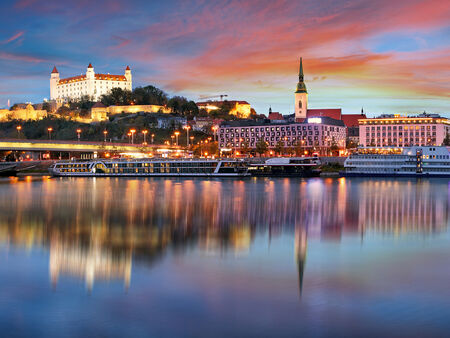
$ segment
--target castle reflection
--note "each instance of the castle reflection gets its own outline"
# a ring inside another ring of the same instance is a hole
[[[0,241],[11,246],[30,248],[37,246],[47,248],[50,253],[49,264],[50,280],[56,288],[60,276],[67,275],[83,279],[90,290],[98,280],[120,279],[127,288],[131,279],[132,261],[142,264],[151,264],[159,259],[169,250],[179,251],[191,246],[210,252],[233,252],[240,253],[249,251],[256,236],[267,236],[269,240],[283,233],[292,235],[301,292],[307,252],[307,239],[318,238],[338,241],[346,234],[356,234],[362,237],[379,232],[396,236],[413,233],[423,236],[446,230],[448,222],[449,189],[446,181],[317,179],[303,180],[285,179],[215,180],[128,179],[108,178],[102,179],[77,179],[14,180],[0,186]]]

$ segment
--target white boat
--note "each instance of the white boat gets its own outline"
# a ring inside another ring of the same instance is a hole
[[[190,176],[213,177],[240,177],[249,175],[246,163],[240,160],[228,159],[218,159],[214,160],[202,159],[182,159],[174,160],[148,159],[132,160],[119,159],[115,160],[95,160],[83,162],[77,161],[58,162],[51,166],[49,170],[52,175],[57,176],[151,176],[173,176],[177,177]]]
[[[440,177],[450,177],[450,157],[449,148],[442,146],[414,146],[405,148],[385,147],[380,148],[368,147],[358,148],[357,152],[353,153],[345,160],[344,167],[345,169],[344,176],[409,176]]]
[[[302,177],[309,176],[320,176],[320,168],[321,162],[319,157],[314,156],[312,157],[284,157],[267,159],[264,163],[253,163],[249,168],[249,172],[254,176],[281,176],[279,177],[298,176]]]

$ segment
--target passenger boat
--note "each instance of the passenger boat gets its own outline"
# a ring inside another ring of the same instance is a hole
[[[448,148],[444,146],[412,146],[414,147],[396,148],[389,147],[381,148],[376,148],[370,147],[364,148],[360,148],[346,159],[344,165],[345,171],[341,174],[345,176],[404,176],[427,177],[450,177],[450,156]]]
[[[321,171],[319,167],[321,164],[319,157],[316,156],[312,157],[298,157],[276,158],[271,158],[262,163],[254,163],[249,166],[249,173],[253,176],[275,176],[284,177],[295,176],[302,177],[319,176]]]
[[[124,159],[104,160],[99,159],[85,162],[76,161],[58,162],[51,166],[49,170],[52,175],[57,176],[172,176],[179,177],[186,176],[219,177],[241,177],[249,175],[246,163],[240,160],[228,159],[224,160],[218,159],[214,160],[200,159],[182,159],[174,160],[152,159],[128,160]]]

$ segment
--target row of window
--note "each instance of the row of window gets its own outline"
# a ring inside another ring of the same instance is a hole
[[[220,128],[219,133],[221,134],[233,132],[237,133],[244,132],[249,133],[247,132],[282,131],[289,131],[314,130],[319,131],[317,130],[328,131],[340,131],[346,129],[342,127],[326,126],[296,125],[291,126],[275,127],[247,127],[225,128]]]

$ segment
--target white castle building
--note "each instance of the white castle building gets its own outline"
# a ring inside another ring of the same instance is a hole
[[[77,76],[60,79],[59,73],[55,66],[52,71],[50,81],[50,100],[65,101],[79,98],[85,95],[91,96],[94,101],[97,101],[101,95],[106,94],[113,88],[121,88],[125,90],[132,90],[132,77],[130,68],[127,66],[124,75],[96,74],[92,65],[90,63],[85,74]]]

